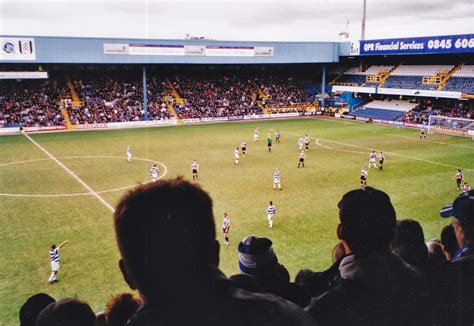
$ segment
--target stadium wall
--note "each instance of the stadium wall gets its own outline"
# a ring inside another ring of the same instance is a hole
[[[76,64],[260,64],[293,63],[339,63],[339,42],[246,42],[202,40],[117,39],[105,38],[38,37],[34,36],[0,36],[0,62],[15,63],[53,63]]]

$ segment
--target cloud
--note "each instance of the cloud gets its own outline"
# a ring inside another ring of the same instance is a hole
[[[40,0],[0,0],[0,35],[34,35],[116,37],[131,38],[183,38],[186,33],[224,40],[298,41],[338,40],[338,33],[345,30],[346,20],[350,20],[348,30],[354,40],[360,35],[360,24],[362,16],[362,0],[313,0],[309,1],[257,0],[226,1],[210,0],[206,1],[174,0],[123,1],[109,0],[96,1]],[[472,0],[367,0],[366,38],[378,38],[470,33],[474,32],[474,5]]]

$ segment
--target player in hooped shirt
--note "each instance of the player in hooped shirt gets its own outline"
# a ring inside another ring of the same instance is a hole
[[[196,160],[195,159],[191,165],[191,167],[193,178],[193,179],[197,179],[198,177],[199,164],[198,164]]]
[[[369,168],[371,168],[372,164],[374,168],[377,168],[376,163],[376,154],[374,149],[370,154],[369,159],[368,169]]]
[[[253,138],[254,142],[257,142],[259,139],[259,127],[255,127],[257,128],[254,131]]]
[[[281,176],[280,172],[278,168],[277,167],[275,171],[274,172],[274,176],[273,174],[274,179],[273,186],[273,190],[276,190],[276,186],[278,186],[278,189],[281,190],[282,190],[281,185]]]
[[[68,240],[67,240],[63,242],[57,247],[54,243],[51,247],[49,254],[51,263],[51,267],[52,271],[50,276],[48,280],[49,283],[52,284],[57,281],[57,274],[59,270],[60,266],[59,261],[60,261],[59,256],[59,249],[61,249],[64,245],[68,243]]]
[[[271,202],[270,200],[269,205],[267,208],[267,217],[270,229],[271,228],[273,227],[273,220],[275,213],[276,215],[276,210],[277,210],[275,206],[274,207],[272,200]]]
[[[223,225],[222,223],[223,233],[225,240],[224,244],[227,246],[229,245],[229,239],[228,235],[230,230],[230,219],[226,212],[225,214],[224,212]]]
[[[155,163],[150,170],[150,171],[152,178],[152,182],[156,182],[158,180],[159,170],[158,166]]]

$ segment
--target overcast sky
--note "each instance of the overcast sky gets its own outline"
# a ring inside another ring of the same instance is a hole
[[[171,1],[149,0],[126,1],[108,0],[104,1],[44,0],[0,0],[0,35],[37,35],[60,36],[150,38],[181,39],[187,34],[221,40],[298,41],[331,41],[340,39],[338,34],[346,30],[346,21],[350,21],[347,30],[352,40],[360,39],[363,0],[346,0],[276,1],[272,0],[244,1],[189,1],[179,0]],[[474,0],[367,0],[366,39],[474,33]]]

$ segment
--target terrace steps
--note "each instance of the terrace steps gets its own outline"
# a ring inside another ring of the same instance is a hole
[[[464,64],[464,63],[459,64],[461,65],[456,66],[444,76],[440,82],[438,87],[437,89],[438,91],[443,89],[446,85],[450,77],[456,72],[461,69]]]
[[[83,103],[80,98],[78,94],[75,90],[73,83],[69,80],[67,81],[67,85],[71,93],[72,103],[72,105],[78,107],[82,107],[83,105]]]
[[[60,111],[63,116],[65,121],[66,121],[66,125],[67,129],[74,129],[74,127],[71,121],[68,110],[66,108],[62,107],[61,106]]]
[[[181,105],[184,104],[184,100],[174,86],[172,82],[168,79],[167,78],[166,83],[167,85],[171,91],[174,98],[176,102],[176,103]]]
[[[394,67],[389,71],[388,72],[388,73],[383,76],[380,80],[378,87],[383,87],[383,86],[385,82],[396,69],[398,69],[399,66],[400,68],[401,63],[399,64]]]

